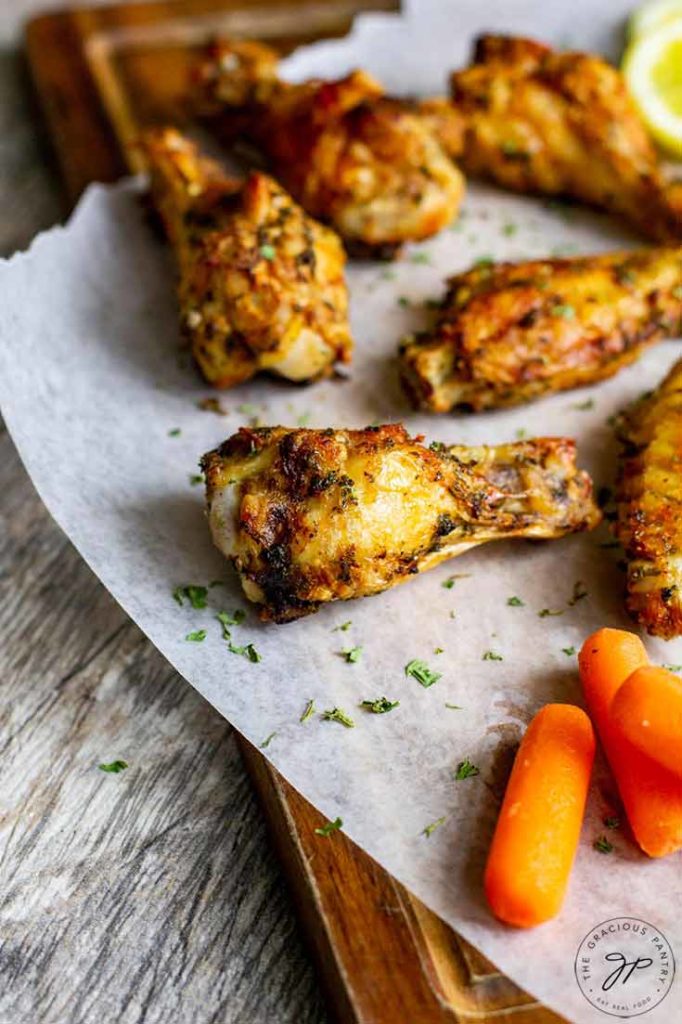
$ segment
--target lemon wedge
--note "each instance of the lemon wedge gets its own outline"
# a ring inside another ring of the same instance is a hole
[[[651,133],[662,146],[678,156],[682,156],[682,16],[664,23],[632,41],[624,56],[622,68],[632,97]]]
[[[666,23],[682,16],[682,0],[651,0],[636,9],[632,14],[628,22],[628,39],[632,41],[644,35]]]

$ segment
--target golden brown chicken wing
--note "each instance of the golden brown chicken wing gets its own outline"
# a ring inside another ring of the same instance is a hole
[[[207,381],[217,387],[231,387],[264,369],[293,381],[308,381],[330,373],[335,361],[349,362],[352,346],[347,316],[348,298],[344,275],[345,254],[336,233],[312,220],[271,177],[252,172],[244,182],[228,178],[218,164],[199,155],[196,146],[172,128],[149,131],[142,141],[151,174],[152,197],[176,255],[179,274],[178,290],[183,326],[190,340],[194,356]]]
[[[477,41],[472,65],[451,75],[451,88],[455,119],[442,116],[441,142],[469,175],[482,176],[518,192],[565,195],[624,216],[647,236],[665,243],[682,239],[682,185],[666,183],[653,145],[631,100],[621,73],[600,57],[576,52],[558,52],[533,40],[486,34]],[[456,129],[456,114],[463,120],[460,132]],[[439,117],[429,119],[437,131]]]
[[[682,334],[682,247],[602,255],[593,257],[479,265],[451,279],[433,331],[406,338],[401,348],[400,363],[403,385],[417,406],[436,412],[446,412],[460,406],[476,410],[516,404],[553,392],[585,385],[608,377],[637,358],[645,346],[663,338]]]
[[[443,228],[457,213],[463,193],[463,178],[430,130],[413,110],[384,96],[378,81],[359,70],[338,81],[310,81],[296,86],[276,78],[277,54],[257,43],[225,41],[212,47],[209,57],[198,70],[198,105],[205,116],[213,119],[223,134],[245,136],[267,155],[278,178],[309,213],[333,225],[354,250],[390,257],[402,243],[426,238]]]
[[[675,365],[657,390],[634,405],[623,417],[621,426],[624,445],[616,496],[618,512],[614,532],[624,547],[627,559],[627,608],[632,615],[650,634],[669,639],[682,634],[682,442],[682,360]]]
[[[564,438],[546,438],[495,447],[425,446],[398,424],[357,430],[323,430],[275,428],[243,429],[204,457],[209,522],[215,544],[236,565],[246,596],[260,606],[261,618],[284,622],[315,611],[324,602],[375,594],[484,542],[512,537],[553,538],[594,527],[599,519],[589,476],[575,467],[575,442]]]

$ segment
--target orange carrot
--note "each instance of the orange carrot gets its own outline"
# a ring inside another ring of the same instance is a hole
[[[646,653],[639,637],[629,632],[611,629],[601,629],[585,641],[579,656],[579,665],[587,706],[616,780],[629,822],[639,846],[651,857],[663,856],[682,847],[682,786],[679,779],[641,752],[624,736],[611,717],[610,707],[616,693],[627,677],[648,663]]]
[[[595,747],[594,731],[587,715],[579,707],[551,703],[540,710],[532,720],[519,747],[500,812],[485,871],[484,883],[487,900],[495,915],[506,923],[520,927],[530,927],[548,920],[557,914],[563,901],[579,838]]]
[[[611,715],[614,724],[631,743],[658,763],[678,776],[682,775],[682,682],[670,671],[660,667],[644,666],[632,673],[618,690],[611,705]]]

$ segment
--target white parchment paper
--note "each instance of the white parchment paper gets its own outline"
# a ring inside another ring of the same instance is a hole
[[[395,365],[396,340],[431,315],[425,303],[440,294],[442,278],[481,257],[514,258],[601,250],[639,242],[612,219],[470,185],[462,220],[393,265],[353,265],[349,272],[356,351],[351,380],[297,388],[264,379],[220,396],[229,415],[200,411],[197,403],[211,393],[180,354],[171,258],[148,227],[139,203],[139,185],[90,189],[66,228],[50,231],[0,269],[0,398],[3,414],[32,479],[52,514],[109,590],[180,673],[255,744],[270,740],[264,752],[284,775],[329,817],[342,816],[346,832],[521,985],[575,1022],[604,1020],[581,995],[573,974],[579,940],[598,922],[625,914],[660,927],[682,957],[680,856],[654,862],[641,855],[622,830],[608,834],[616,849],[607,857],[591,846],[614,807],[609,774],[599,767],[567,902],[558,920],[524,934],[494,922],[482,898],[481,876],[512,747],[537,707],[550,700],[581,701],[572,650],[598,625],[625,626],[617,552],[605,546],[607,531],[542,545],[521,542],[486,546],[381,596],[325,609],[315,616],[286,626],[260,625],[252,612],[234,634],[235,643],[253,642],[263,658],[257,665],[227,651],[214,614],[246,605],[234,576],[211,545],[203,514],[202,488],[189,483],[200,455],[256,415],[265,423],[352,426],[403,419],[409,429],[446,442],[494,443],[535,434],[568,434],[578,437],[581,461],[602,485],[613,479],[615,448],[607,419],[643,390],[654,386],[680,353],[679,343],[667,342],[604,386],[557,396],[510,412],[470,417],[432,417],[413,414],[400,392]],[[394,92],[442,90],[447,70],[466,59],[473,33],[494,26],[613,53],[626,4],[577,1],[556,6],[483,0],[412,0],[405,17],[373,15],[360,19],[350,40],[319,44],[289,59],[290,76],[339,74],[358,64],[375,71]],[[175,586],[219,580],[205,610],[177,606],[171,595]],[[356,719],[354,730],[314,716],[302,725],[298,719],[312,697],[319,711],[339,705]],[[424,658],[443,677],[428,690],[405,676],[404,666],[413,658]],[[682,1015],[682,985],[647,1017],[659,1023]],[[682,644],[647,642],[653,660],[682,663]],[[368,714],[357,703],[385,695],[401,706],[382,717]],[[452,769],[466,757],[480,768],[480,775],[456,783]],[[361,660],[349,665],[339,652],[358,644]],[[186,642],[187,632],[205,628],[204,643]],[[443,816],[444,823],[428,837],[421,830]],[[570,604],[577,580],[588,595]],[[465,574],[449,589],[442,585],[452,573]],[[483,660],[489,650],[503,660]],[[351,619],[347,632],[333,630]]]

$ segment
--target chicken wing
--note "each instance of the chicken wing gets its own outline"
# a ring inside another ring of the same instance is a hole
[[[455,116],[428,117],[437,132],[441,122],[440,140],[468,175],[485,177],[518,192],[568,196],[625,217],[647,236],[664,243],[682,240],[682,183],[670,184],[665,181],[656,151],[632,102],[621,73],[600,57],[576,52],[559,53],[542,44],[522,38],[484,35],[477,41],[472,65],[451,75],[451,87]],[[461,130],[456,127],[456,116],[462,118]]]
[[[335,361],[349,362],[352,346],[348,322],[348,298],[344,275],[345,254],[336,233],[312,220],[273,179],[261,173],[251,173],[245,182],[228,178],[217,163],[199,155],[196,146],[172,128],[149,131],[142,140],[151,175],[152,197],[176,255],[179,272],[178,291],[183,327],[190,340],[193,354],[207,381],[217,387],[232,387],[264,369],[292,381],[305,381],[329,374]]]
[[[214,121],[223,135],[246,137],[267,155],[278,178],[309,213],[333,225],[356,253],[391,257],[403,242],[427,238],[450,222],[458,210],[463,193],[464,180],[432,132],[413,110],[384,96],[380,84],[368,74],[357,70],[338,81],[312,80],[295,86],[276,77],[277,54],[258,43],[225,41],[212,47],[209,57],[198,70],[198,105],[202,114]]]
[[[616,493],[618,515],[613,531],[624,547],[627,560],[627,606],[630,613],[650,634],[669,639],[682,634],[682,434],[682,360],[674,366],[657,391],[636,403],[623,417],[620,425],[624,447]]]
[[[209,522],[215,544],[236,565],[246,596],[258,605],[262,619],[284,622],[315,611],[325,602],[375,594],[484,542],[512,537],[553,538],[594,527],[599,519],[589,476],[575,467],[575,442],[564,438],[544,438],[496,447],[424,446],[419,438],[411,438],[399,424],[361,430],[244,428],[203,458]]]
[[[518,404],[551,392],[582,386],[608,377],[634,360],[653,341],[682,334],[682,247],[617,253],[592,257],[493,264],[485,262],[451,279],[433,331],[407,337],[401,346],[400,363],[403,385],[417,406],[436,412],[446,412],[460,406],[476,410]]]

